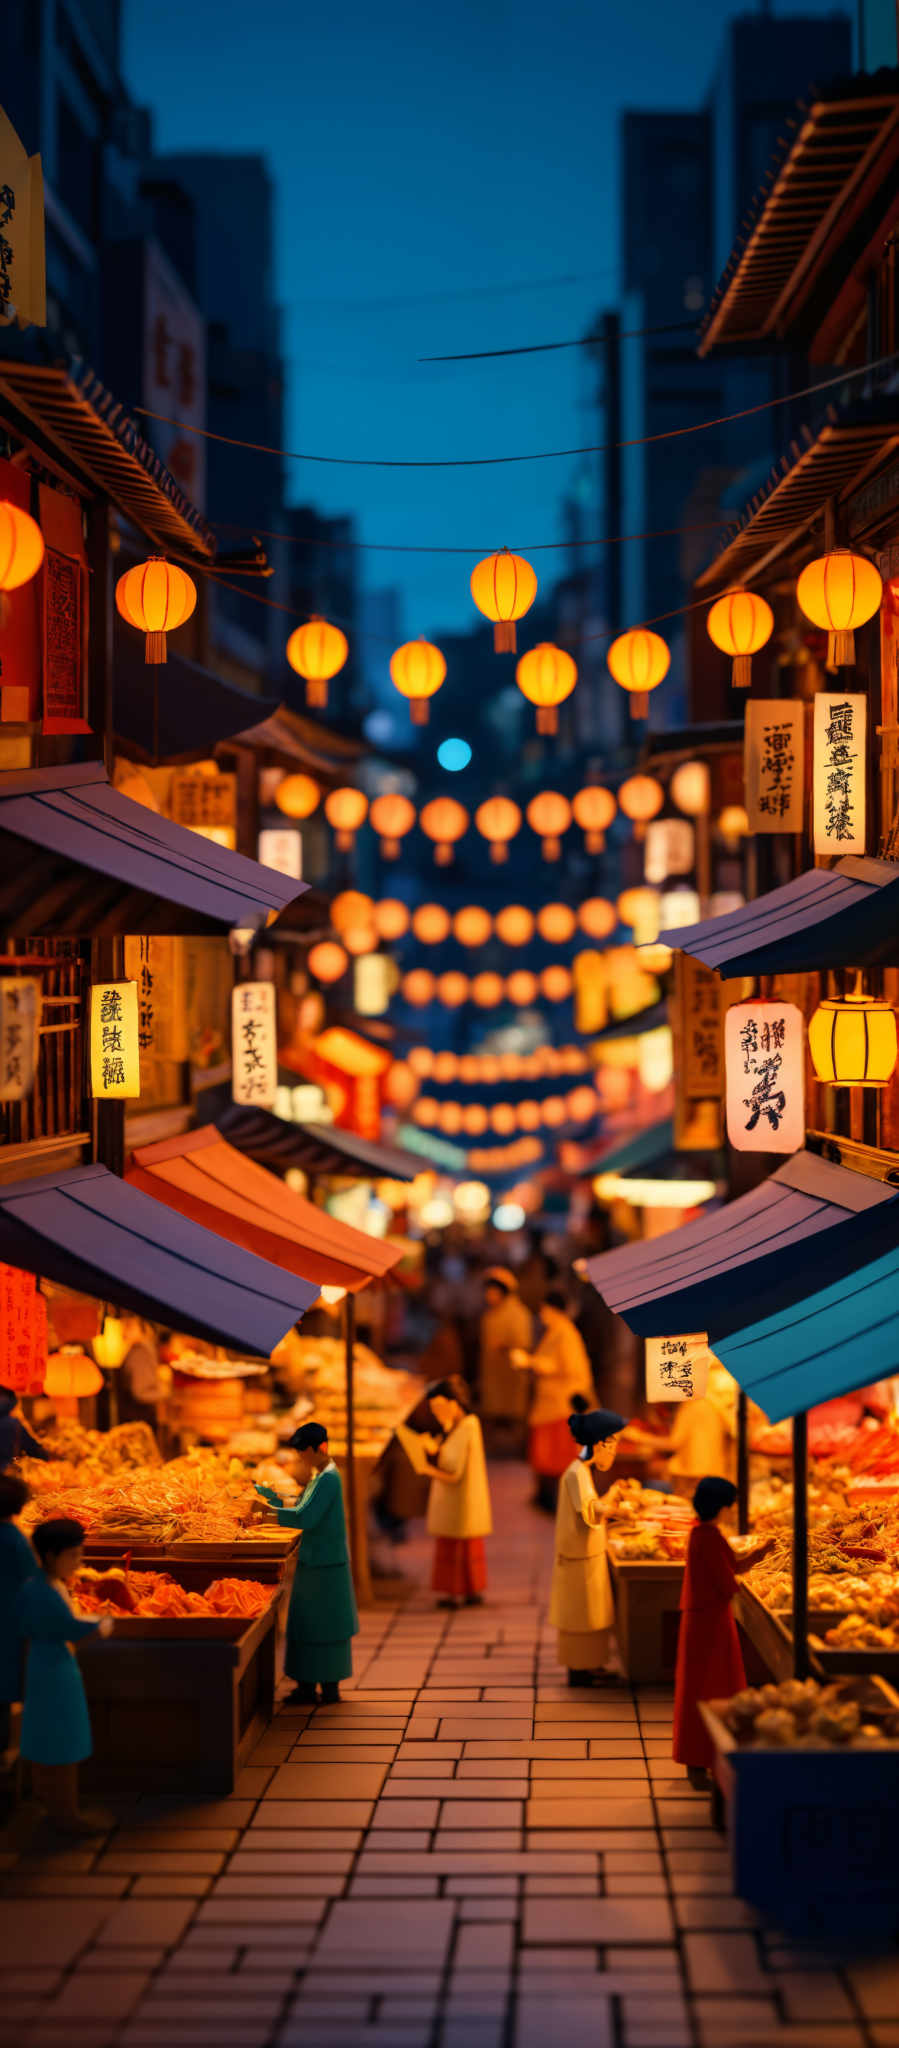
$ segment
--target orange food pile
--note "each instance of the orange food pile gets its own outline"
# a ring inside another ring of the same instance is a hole
[[[223,1578],[213,1581],[203,1593],[187,1591],[168,1574],[160,1572],[96,1572],[85,1568],[78,1574],[74,1587],[77,1604],[83,1615],[128,1614],[144,1617],[184,1619],[200,1616],[238,1617],[252,1619],[263,1613],[276,1593],[277,1588],[254,1581],[235,1578]]]

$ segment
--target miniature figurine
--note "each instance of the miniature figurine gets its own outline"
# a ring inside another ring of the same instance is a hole
[[[257,1484],[256,1491],[275,1509],[279,1525],[303,1532],[288,1612],[284,1673],[296,1683],[289,1704],[315,1705],[319,1686],[323,1703],[331,1705],[340,1701],[339,1681],[352,1675],[351,1641],[359,1627],[348,1548],[343,1494],[339,1472],[330,1454],[326,1428],[312,1421],[301,1426],[289,1440],[288,1447],[297,1453],[303,1491],[290,1507],[270,1488]]]
[[[434,1462],[427,1465],[432,1480],[426,1525],[435,1542],[431,1589],[439,1595],[438,1606],[452,1608],[463,1601],[466,1605],[481,1605],[487,1581],[484,1538],[492,1532],[491,1508],[481,1424],[471,1407],[471,1396],[466,1382],[456,1375],[433,1383],[427,1390],[428,1405],[443,1435]]]
[[[79,1764],[92,1753],[91,1731],[85,1691],[73,1646],[94,1635],[109,1636],[114,1625],[109,1617],[89,1621],[78,1616],[67,1589],[81,1567],[85,1531],[81,1522],[62,1516],[38,1524],[31,1537],[41,1568],[22,1586],[17,1608],[19,1631],[28,1643],[20,1753],[31,1764],[33,1789],[60,1833],[85,1836],[102,1832],[113,1823],[103,1814],[80,1811],[78,1799]]]
[[[487,1441],[493,1455],[511,1452],[518,1456],[524,1449],[528,1403],[528,1384],[524,1376],[512,1366],[510,1354],[515,1349],[530,1349],[532,1317],[519,1295],[517,1282],[512,1270],[494,1265],[485,1271],[483,1278],[484,1305],[479,1324],[479,1406]]]
[[[45,1461],[51,1461],[51,1453],[28,1429],[21,1416],[14,1412],[18,1404],[18,1396],[15,1391],[0,1385],[0,1473],[20,1457],[29,1457]]]
[[[14,1475],[0,1472],[0,1759],[9,1748],[11,1706],[22,1699],[23,1654],[17,1614],[18,1600],[22,1585],[39,1570],[37,1557],[26,1536],[16,1525],[14,1518],[20,1515],[30,1496],[27,1484]]]
[[[719,1514],[737,1501],[737,1489],[727,1478],[705,1475],[694,1490],[693,1503],[698,1519],[690,1531],[680,1604],[681,1618],[676,1667],[672,1757],[684,1766],[693,1789],[701,1789],[708,1783],[708,1771],[714,1759],[714,1746],[697,1708],[700,1700],[728,1699],[746,1686],[745,1673],[736,1625],[731,1607],[737,1580],[772,1548],[773,1537],[738,1559],[715,1522]]]
[[[565,1296],[559,1289],[550,1290],[539,1313],[544,1328],[533,1353],[515,1348],[510,1354],[513,1367],[534,1373],[534,1387],[529,1416],[530,1428],[528,1458],[536,1479],[535,1504],[549,1512],[555,1511],[560,1478],[568,1463],[571,1449],[567,1419],[576,1396],[589,1400],[594,1398],[592,1369],[579,1331],[565,1311]]]
[[[606,1519],[608,1511],[598,1491],[595,1475],[611,1469],[626,1422],[620,1415],[607,1409],[586,1410],[582,1408],[568,1417],[569,1436],[582,1448],[561,1479],[557,1509],[554,1559],[549,1618],[558,1631],[558,1661],[568,1667],[568,1685],[575,1687],[615,1683],[618,1675],[608,1668],[609,1645],[614,1623],[614,1604],[606,1551]]]

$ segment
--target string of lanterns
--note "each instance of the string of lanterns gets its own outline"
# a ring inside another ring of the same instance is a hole
[[[429,1095],[421,1095],[411,1111],[412,1121],[422,1129],[437,1130],[449,1137],[482,1137],[489,1132],[501,1137],[512,1137],[519,1133],[532,1135],[543,1129],[555,1131],[572,1124],[585,1124],[594,1120],[599,1111],[599,1098],[595,1089],[587,1083],[582,1083],[568,1092],[548,1095],[541,1100],[500,1101],[490,1106],[477,1102],[464,1104],[455,1100],[441,1101]]]

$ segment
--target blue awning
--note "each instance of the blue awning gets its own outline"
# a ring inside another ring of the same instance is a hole
[[[91,1164],[0,1187],[0,1259],[183,1332],[266,1358],[318,1295],[319,1287],[245,1250],[124,1182],[102,1165]]]
[[[123,626],[117,616],[114,649],[113,728],[118,739],[145,762],[184,761],[210,755],[218,744],[275,715],[280,699],[254,696],[228,683],[213,672],[188,659],[170,646],[165,664],[147,665],[141,637]]]
[[[644,1337],[707,1331],[712,1342],[745,1324],[748,1313],[771,1314],[802,1299],[826,1271],[833,1279],[845,1278],[865,1262],[899,1244],[899,1195],[895,1189],[802,1149],[752,1192],[658,1239],[603,1253],[586,1262],[588,1276],[609,1307]]]
[[[6,774],[0,784],[0,928],[12,935],[47,936],[88,933],[94,936],[137,932],[192,935],[219,934],[233,927],[262,928],[270,912],[282,910],[302,893],[305,885],[218,845],[132,801],[111,786],[100,762]]]
[[[774,1423],[899,1371],[899,1248],[895,1247],[881,1257],[858,1268],[852,1275],[806,1297],[789,1308],[734,1332],[715,1345],[716,1354]]]
[[[598,1152],[582,1172],[608,1172],[620,1175],[633,1174],[669,1155],[674,1147],[674,1122],[671,1118],[661,1120],[640,1130],[623,1144]]]
[[[723,916],[664,933],[666,944],[683,950],[725,978],[748,974],[811,971],[848,967],[899,964],[899,863],[868,858],[846,858],[830,870],[815,869]]]

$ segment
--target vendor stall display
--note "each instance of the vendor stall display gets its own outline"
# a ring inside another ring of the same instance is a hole
[[[687,1501],[645,1486],[635,1479],[616,1480],[603,1502],[608,1512],[608,1551],[615,1600],[616,1632],[621,1663],[627,1677],[633,1682],[657,1683],[673,1679],[679,1627],[679,1602],[687,1540],[694,1516]]]

